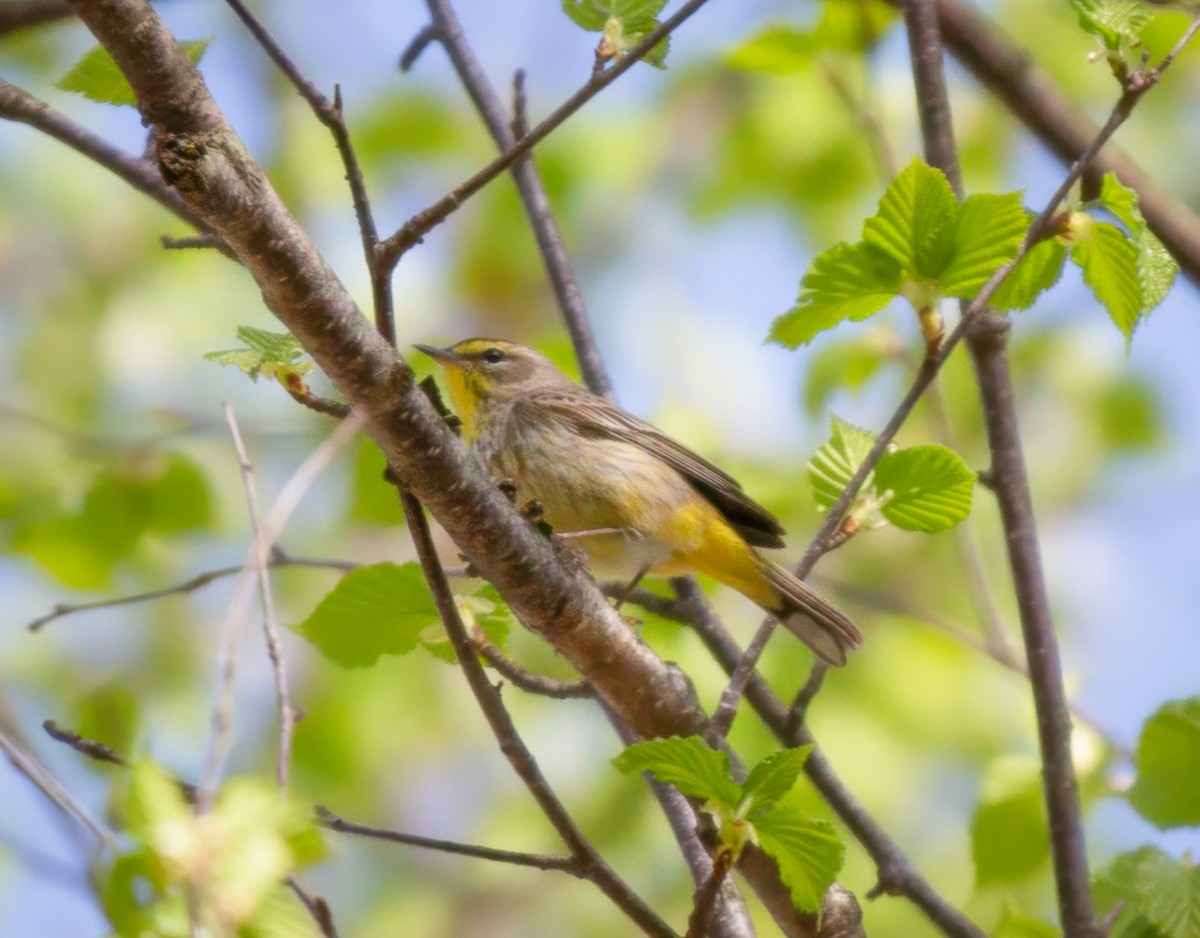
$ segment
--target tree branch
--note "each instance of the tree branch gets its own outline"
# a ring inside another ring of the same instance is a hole
[[[1052,151],[1067,163],[1079,162],[1099,132],[1097,123],[1071,100],[1047,73],[1034,64],[1028,52],[1013,42],[998,23],[962,0],[937,0],[938,16],[947,46],[984,86],[995,95]],[[1140,208],[1152,229],[1194,283],[1200,283],[1200,218],[1186,203],[1163,189],[1129,156],[1115,147],[1106,147],[1090,159],[1083,178],[1097,185],[1104,173],[1111,172],[1138,193]],[[890,0],[898,6],[902,0]]]
[[[570,263],[533,155],[529,153],[512,164],[510,169],[540,252],[559,307],[571,338],[585,383],[595,393],[610,398],[612,394],[611,381],[597,347],[581,292]],[[517,73],[514,88],[514,126],[510,125],[503,103],[488,79],[465,36],[449,0],[426,0],[432,19],[432,34],[445,49],[459,78],[501,152],[509,151],[527,132],[521,71]]]
[[[437,556],[424,513],[414,496],[402,492],[401,501],[421,566],[439,614],[469,685],[505,756],[579,865],[579,875],[590,880],[647,934],[668,938],[674,938],[675,932],[644,903],[607,864],[575,823],[542,774],[532,754],[525,746],[496,688],[490,682],[476,654]]]
[[[554,856],[513,851],[426,837],[350,821],[318,805],[314,810],[321,824],[332,831],[389,842],[415,846],[440,852],[544,870],[559,870],[580,878],[587,878],[579,858],[572,856]]]
[[[546,118],[531,129],[498,157],[440,200],[409,219],[400,230],[379,244],[380,261],[393,268],[403,253],[420,242],[425,235],[452,214],[459,206],[530,151],[592,98],[630,68],[655,46],[697,11],[708,0],[688,0],[676,13],[664,20],[660,26],[608,68],[596,71],[584,85]]]
[[[0,78],[0,117],[30,126],[57,140],[116,175],[136,190],[146,195],[208,236],[217,239],[213,246],[229,257],[234,256],[205,219],[165,183],[154,165],[147,160],[127,154],[74,122],[24,90]]]

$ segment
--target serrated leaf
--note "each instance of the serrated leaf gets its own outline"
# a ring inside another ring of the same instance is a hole
[[[1108,50],[1115,52],[1125,51],[1139,42],[1142,29],[1153,16],[1151,9],[1141,0],[1070,0],[1077,13],[1080,26],[1086,31],[1100,38]]]
[[[949,262],[953,252],[959,205],[945,174],[915,158],[889,186],[880,201],[877,214],[864,223],[863,240],[880,248],[895,260],[909,279],[937,280]]]
[[[56,85],[60,90],[77,93],[95,102],[117,105],[137,105],[136,96],[124,75],[107,51],[101,46],[97,45],[82,56]],[[198,64],[211,41],[211,37],[206,39],[182,41],[179,45],[194,65]]]
[[[1096,875],[1093,885],[1094,899],[1097,917],[1112,923],[1107,938],[1168,938],[1165,934],[1147,919],[1140,908],[1141,900],[1137,893],[1137,871],[1140,864],[1155,848],[1147,846],[1117,855],[1104,870]]]
[[[771,809],[795,786],[812,746],[808,745],[779,751],[765,758],[751,770],[743,787],[744,796],[753,797],[753,807],[748,817],[753,822],[757,814]]]
[[[868,431],[854,426],[833,415],[831,419],[832,429],[831,438],[819,448],[807,465],[809,476],[814,492],[814,499],[819,508],[828,509],[836,502],[859,467],[864,461],[875,443],[876,437]],[[874,473],[867,476],[862,488],[866,492],[874,483]]]
[[[768,340],[789,348],[795,348],[810,341],[815,335],[847,319],[860,321],[874,315],[899,293],[900,285],[900,268],[893,258],[871,244],[840,242],[816,257],[801,282],[801,292],[796,306],[776,319],[772,325]]]
[[[405,654],[417,646],[422,630],[438,621],[438,615],[418,564],[412,563],[401,565],[385,562],[350,571],[320,602],[311,614],[293,629],[318,647],[328,658],[345,667],[370,667],[384,654]]]
[[[880,512],[894,525],[905,530],[933,533],[945,530],[961,522],[970,512],[975,474],[956,452],[946,447],[932,444],[912,447],[883,454],[875,468],[874,486],[883,498],[890,493]]]
[[[844,847],[829,821],[807,817],[794,809],[778,806],[754,823],[760,847],[776,860],[783,880],[788,887],[796,908],[808,912],[819,912],[825,892],[834,881],[843,863]]]
[[[971,299],[999,267],[1015,257],[1017,249],[1029,226],[1027,212],[1022,205],[1020,192],[1002,195],[986,194],[972,195],[959,205],[953,257],[939,278],[943,295]]]
[[[624,773],[648,771],[660,780],[674,785],[686,796],[718,803],[735,810],[742,797],[742,790],[731,777],[728,757],[726,753],[712,749],[698,736],[653,739],[631,745],[613,760],[614,767]]]
[[[1111,318],[1128,340],[1140,322],[1144,300],[1139,274],[1139,250],[1118,227],[1109,223],[1089,220],[1072,225],[1071,259],[1082,269],[1083,278],[1095,296],[1107,309]]]
[[[1058,238],[1050,238],[1034,245],[1005,279],[989,301],[989,305],[998,310],[1015,310],[1029,308],[1040,294],[1054,285],[1061,277],[1067,254],[1067,247]]]
[[[238,368],[256,381],[260,375],[269,379],[287,374],[303,375],[311,371],[313,366],[299,342],[289,333],[278,333],[247,326],[239,326],[235,335],[245,344],[242,348],[206,353],[203,358],[224,365],[231,365]]]
[[[575,23],[585,30],[603,33],[602,48],[607,56],[619,57],[633,48],[660,25],[656,17],[666,4],[665,0],[561,0],[562,9]],[[662,69],[669,50],[670,37],[666,37],[644,54],[643,61]]]
[[[1166,703],[1147,720],[1142,729],[1135,760],[1137,772],[1136,780],[1128,796],[1131,803],[1142,816],[1161,828],[1200,824],[1200,741],[1200,696]]]
[[[1142,311],[1143,315],[1157,307],[1171,289],[1179,270],[1178,264],[1155,234],[1150,229],[1141,211],[1137,192],[1123,185],[1111,171],[1103,177],[1098,204],[1116,216],[1127,229],[1138,250],[1138,274],[1142,290]]]
[[[1148,920],[1170,938],[1197,938],[1200,934],[1200,868],[1190,862],[1186,863],[1177,862],[1157,849],[1151,848],[1143,853],[1135,871],[1135,900],[1138,908]]]
[[[1023,881],[1041,868],[1049,857],[1049,840],[1038,764],[1032,760],[1011,757],[998,760],[988,768],[981,794],[972,819],[971,830],[972,853],[978,885],[985,885]]]

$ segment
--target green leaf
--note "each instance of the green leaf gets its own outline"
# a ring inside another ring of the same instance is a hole
[[[99,45],[86,52],[56,85],[60,90],[78,93],[95,102],[117,105],[137,105],[136,97],[127,80],[107,51]],[[179,44],[194,65],[199,63],[211,41],[211,37],[206,39],[183,41]]]
[[[728,754],[710,748],[700,736],[653,739],[631,745],[613,760],[614,767],[626,774],[648,771],[660,780],[674,785],[686,796],[715,802],[735,810],[742,799],[742,790],[731,777]]]
[[[1041,868],[1049,857],[1049,844],[1039,766],[1032,760],[1011,757],[998,760],[989,767],[971,825],[972,852],[978,884],[982,886],[1023,881]]]
[[[1135,901],[1138,908],[1149,922],[1171,938],[1197,938],[1200,934],[1200,868],[1190,862],[1177,862],[1155,848],[1143,848],[1135,873]]]
[[[900,269],[895,260],[872,244],[840,242],[816,257],[801,282],[801,291],[796,306],[776,319],[772,325],[768,340],[789,348],[805,344],[821,331],[831,328],[846,319],[861,321],[875,314],[900,292]]]
[[[1080,26],[1087,32],[1100,38],[1107,50],[1114,52],[1124,52],[1139,43],[1141,30],[1154,14],[1144,0],[1070,0],[1077,13]]]
[[[607,56],[618,58],[633,48],[660,25],[656,17],[666,4],[666,0],[561,0],[562,10],[582,29],[603,33],[602,50]],[[658,43],[646,53],[643,60],[656,67],[663,68],[669,48],[669,36]]]
[[[909,279],[937,280],[949,262],[953,253],[959,208],[953,191],[943,172],[929,166],[919,159],[914,159],[894,180],[881,198],[877,214],[864,223],[863,240],[883,250],[897,262]]]
[[[754,823],[760,847],[776,860],[783,880],[790,890],[793,902],[798,909],[809,912],[819,912],[824,894],[835,879],[843,863],[844,847],[829,821],[807,817],[794,809],[777,806]]]
[[[878,335],[870,334],[853,340],[827,342],[810,355],[804,379],[803,406],[811,417],[823,412],[835,392],[844,389],[854,393],[860,392],[881,368],[893,358],[892,341]]]
[[[1136,756],[1136,781],[1129,794],[1129,801],[1141,815],[1161,828],[1200,824],[1200,743],[1200,696],[1166,703],[1147,720],[1142,729]]]
[[[886,519],[901,529],[929,533],[943,531],[961,522],[970,512],[975,474],[953,450],[940,445],[922,445],[884,454],[876,465],[874,484],[878,492],[891,494],[880,510]]]
[[[874,46],[897,18],[895,9],[879,0],[827,0],[820,5],[821,15],[812,30],[801,30],[784,23],[769,24],[729,53],[725,59],[733,68],[781,75],[792,74],[810,67],[815,55],[824,52],[860,53]]]
[[[1139,273],[1140,256],[1138,248],[1119,228],[1109,223],[1095,221],[1077,212],[1071,231],[1071,258],[1081,268],[1084,279],[1096,297],[1107,309],[1112,319],[1128,340],[1138,325],[1143,311],[1144,298]]]
[[[1028,215],[1021,202],[1021,193],[1010,193],[1005,195],[982,194],[971,196],[962,202],[958,210],[957,227],[954,234],[954,252],[949,264],[941,273],[940,284],[944,295],[970,299],[974,297],[997,269],[1015,257],[1017,249],[1029,226]]]
[[[205,530],[211,527],[213,518],[212,496],[206,476],[197,464],[181,454],[170,454],[165,457],[161,472],[147,483],[149,500],[147,526],[150,531],[165,535]]]
[[[1061,934],[1059,929],[1043,920],[1032,917],[1010,907],[1006,907],[996,928],[991,933],[990,938],[1058,938]]]
[[[1164,299],[1174,282],[1179,270],[1178,264],[1159,239],[1150,229],[1141,212],[1137,192],[1123,185],[1111,171],[1103,177],[1098,204],[1111,212],[1124,224],[1138,249],[1138,274],[1143,293],[1142,312],[1149,313]]]
[[[831,438],[819,448],[808,464],[809,477],[813,487],[815,501],[819,508],[828,510],[835,503],[858,468],[864,461],[874,444],[876,437],[867,431],[854,426],[833,415],[831,419],[832,429]],[[867,490],[873,483],[874,475],[870,474],[864,484],[863,491]]]
[[[751,770],[743,787],[744,795],[753,798],[753,807],[749,816],[752,822],[759,813],[772,809],[795,786],[812,746],[808,745],[795,748],[784,749],[769,756],[760,762]]]
[[[1095,876],[1093,886],[1095,907],[1098,919],[1111,919],[1112,924],[1107,938],[1168,938],[1162,931],[1153,925],[1142,912],[1137,883],[1139,866],[1147,857],[1155,852],[1155,848],[1146,846],[1136,850],[1120,854],[1114,858],[1106,868]],[[1119,903],[1122,907],[1113,915]]]
[[[780,75],[792,74],[807,68],[817,47],[810,34],[786,25],[772,24],[764,28],[727,54],[726,61],[734,68]]]
[[[1040,294],[1057,283],[1061,276],[1067,254],[1067,246],[1057,238],[1051,238],[1035,244],[1009,274],[991,298],[989,305],[998,310],[1013,310],[1029,308]]]
[[[177,848],[180,831],[190,830],[194,819],[178,786],[161,767],[146,759],[141,759],[131,765],[129,776],[129,786],[118,811],[124,831],[157,854],[171,851]]]
[[[306,353],[297,340],[288,333],[277,333],[246,326],[239,326],[236,335],[244,344],[242,348],[206,353],[203,358],[224,365],[231,365],[238,368],[256,381],[260,375],[269,378],[285,378],[288,374],[303,375],[313,370],[313,363],[306,358]]]
[[[385,562],[350,571],[295,630],[317,646],[328,658],[345,667],[370,667],[384,654],[405,654],[417,646],[422,630],[438,621],[438,615],[418,564],[412,563],[401,565]]]

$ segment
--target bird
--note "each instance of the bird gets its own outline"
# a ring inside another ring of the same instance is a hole
[[[784,529],[772,514],[750,498],[732,476],[646,422],[575,383],[540,352],[509,340],[475,337],[447,347],[415,345],[442,367],[453,410],[461,421],[462,438],[495,481],[509,486],[517,506],[536,504],[553,533],[582,547],[594,576],[628,583],[625,596],[644,575],[676,576],[702,573],[746,596],[795,634],[825,663],[844,666],[848,651],[861,647],[863,635],[847,615],[782,566],[762,556],[758,550],[784,548]]]

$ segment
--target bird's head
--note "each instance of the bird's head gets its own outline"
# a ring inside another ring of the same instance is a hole
[[[433,358],[444,370],[453,408],[463,422],[465,435],[469,441],[493,406],[539,389],[573,384],[546,356],[533,349],[510,341],[488,338],[469,338],[447,348],[419,345],[414,347]]]

